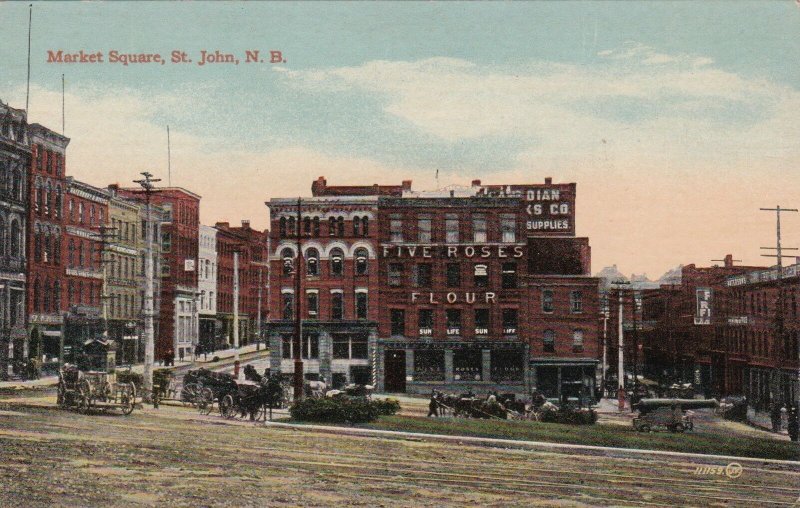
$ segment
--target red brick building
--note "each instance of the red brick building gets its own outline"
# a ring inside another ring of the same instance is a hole
[[[66,289],[65,276],[65,260],[63,254],[65,232],[64,202],[68,187],[65,175],[65,154],[69,139],[38,124],[29,126],[32,154],[28,177],[28,212],[26,234],[26,243],[30,248],[27,258],[28,285],[27,290],[26,313],[28,317],[29,349],[30,356],[43,360],[48,364],[57,363],[61,355],[63,328],[63,314],[67,309],[64,293]]]
[[[260,305],[262,322],[266,320],[268,308],[267,296],[264,288],[267,282],[267,231],[259,231],[250,227],[249,221],[244,220],[241,227],[232,227],[226,222],[219,222],[214,225],[217,230],[217,319],[219,323],[221,335],[218,340],[225,343],[233,344],[233,305],[234,253],[238,251],[239,289],[239,342],[240,346],[249,344],[259,340],[258,320],[259,312],[259,279],[262,286]]]
[[[162,255],[161,264],[161,288],[160,305],[158,311],[158,334],[155,341],[155,359],[163,359],[170,350],[178,357],[191,355],[198,340],[198,315],[197,311],[198,289],[198,275],[197,266],[199,241],[199,217],[200,195],[179,187],[165,187],[152,194],[151,203],[157,206],[164,211],[166,219],[160,226],[161,235],[160,244]],[[119,189],[120,195],[133,199],[143,200],[140,189]]]
[[[483,392],[498,390],[527,394],[535,386],[551,397],[590,396],[594,390],[598,350],[598,280],[588,276],[591,256],[587,238],[574,238],[575,184],[551,184],[511,186],[484,186],[477,180],[469,187],[450,187],[436,192],[413,192],[409,181],[399,186],[361,186],[331,187],[321,178],[311,186],[314,197],[301,200],[299,221],[297,199],[273,199],[268,203],[271,213],[271,305],[270,342],[273,348],[272,369],[291,373],[294,305],[300,301],[309,372],[339,383],[369,380],[378,390],[428,393],[434,388]],[[301,298],[295,298],[294,283],[298,222],[303,255],[301,267]]]

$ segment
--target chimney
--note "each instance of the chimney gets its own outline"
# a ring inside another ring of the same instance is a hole
[[[727,254],[724,259],[724,267],[729,268],[733,267],[733,258],[732,254]]]
[[[481,186],[481,180],[479,179],[474,179],[476,180],[472,180],[471,185],[474,187]]]
[[[220,229],[228,229],[230,226],[229,222],[216,222],[215,224],[215,228]]]
[[[244,219],[242,220],[241,221],[241,225],[243,229],[250,229],[250,220],[248,219]]]
[[[327,186],[327,182],[324,176],[320,176],[317,180],[313,182],[311,188],[313,196],[323,195]]]
[[[108,187],[108,191],[113,195],[111,196],[116,196],[118,192],[119,188],[119,184],[109,184]]]
[[[546,177],[545,180],[545,185],[551,185],[552,183],[552,177]]]
[[[402,183],[402,189],[405,191],[410,191],[412,186],[412,180],[403,180]]]

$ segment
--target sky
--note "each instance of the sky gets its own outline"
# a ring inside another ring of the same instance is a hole
[[[250,220],[255,227],[267,228],[266,199],[310,194],[310,182],[323,174],[330,184],[394,184],[410,178],[418,191],[438,187],[480,179],[485,183],[577,182],[576,234],[591,238],[594,271],[615,263],[622,272],[657,276],[679,264],[709,265],[729,252],[746,264],[769,264],[759,247],[775,245],[775,216],[759,207],[800,207],[800,65],[800,5],[787,1],[758,2],[301,3],[97,2],[33,4],[29,120],[61,131],[61,74],[65,75],[65,133],[71,140],[67,154],[67,173],[94,185],[127,184],[143,170],[202,195],[201,222]],[[0,101],[25,107],[28,3],[0,1]],[[104,53],[104,63],[47,63],[48,51]],[[112,49],[122,54],[159,53],[168,63],[128,64],[108,62]],[[784,247],[800,247],[800,212],[782,218]],[[202,51],[232,53],[241,63],[199,65]],[[259,50],[264,63],[244,63],[246,50]],[[170,63],[172,51],[185,52],[191,63]],[[170,128],[171,175],[167,174],[167,124]],[[269,64],[269,51],[281,51],[283,63]]]

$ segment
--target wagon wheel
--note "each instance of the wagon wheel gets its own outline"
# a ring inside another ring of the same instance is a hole
[[[135,405],[135,386],[132,384],[125,384],[123,385],[118,385],[117,390],[120,395],[121,410],[124,415],[129,415],[133,412]]]
[[[214,396],[212,391],[209,387],[204,387],[199,390],[196,397],[196,401],[198,410],[201,414],[208,415],[211,411],[213,407]]]
[[[80,382],[78,389],[78,411],[82,413],[87,414],[91,408],[93,400],[92,389],[90,383],[85,379]]]
[[[680,433],[684,432],[686,428],[684,424],[682,423],[676,423],[671,430],[674,432]]]
[[[235,406],[233,398],[231,394],[226,394],[223,398],[219,403],[221,415],[227,419],[231,419],[235,417],[237,413],[237,409]]]
[[[197,396],[200,390],[201,390],[201,386],[195,383],[191,383],[184,386],[181,395],[181,400],[184,406],[195,405]]]

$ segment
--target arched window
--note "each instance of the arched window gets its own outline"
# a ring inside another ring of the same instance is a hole
[[[320,218],[316,216],[315,216],[312,221],[313,225],[312,226],[312,236],[317,237],[319,237],[320,233]]]
[[[9,251],[7,243],[9,237],[9,233],[6,228],[6,223],[4,218],[0,216],[0,256],[4,257],[8,255]]]
[[[63,200],[62,189],[60,185],[56,186],[55,197],[54,211],[53,211],[55,218],[60,218],[62,214],[62,202]]]
[[[42,232],[37,228],[34,234],[34,258],[36,262],[42,262],[42,245],[43,241],[42,236]]]
[[[57,231],[54,236],[53,253],[52,252],[54,264],[59,265],[61,261],[61,240],[60,236]]]
[[[344,229],[344,218],[341,216],[337,218],[337,233],[339,237],[343,237],[345,236]]]
[[[330,217],[328,221],[329,222],[328,226],[329,230],[329,236],[335,236],[336,234],[336,218],[334,217]]]
[[[357,216],[353,218],[353,235],[357,237],[360,236],[361,224],[361,220]]]
[[[45,312],[50,312],[51,308],[51,287],[50,280],[46,279],[44,284],[43,291],[43,306],[42,310]]]
[[[356,275],[364,275],[368,273],[368,265],[369,255],[367,249],[363,248],[358,248],[355,252],[355,271]]]
[[[283,261],[283,275],[288,276],[293,273],[294,257],[292,250],[288,248],[284,248],[281,253],[281,257]]]
[[[49,230],[46,230],[44,238],[44,245],[43,262],[46,263],[52,262],[53,256],[52,257],[53,243],[53,235],[51,235]]]
[[[75,244],[73,239],[70,239],[68,245],[68,266],[70,267],[74,267],[75,265],[75,248],[76,250]]]
[[[33,308],[36,313],[40,310],[40,287],[38,278],[34,281],[33,290]]]
[[[11,224],[10,255],[19,258],[23,258],[23,247],[22,232],[19,221],[12,219]]]
[[[90,226],[94,226],[95,222],[95,207],[93,204],[90,206],[89,213],[89,222]]]
[[[284,238],[287,236],[287,229],[286,218],[282,216],[279,220],[279,237]]]
[[[23,181],[22,172],[18,170],[15,170],[13,175],[11,189],[11,194],[13,198],[19,201],[23,201]]]
[[[54,310],[55,312],[59,312],[61,308],[61,288],[60,281],[56,280],[53,288]]]
[[[309,248],[305,253],[307,269],[307,275],[314,276],[319,275],[319,252],[314,248]]]
[[[35,197],[34,201],[35,205],[35,210],[37,214],[41,214],[43,209],[42,200],[43,197],[42,184],[40,180],[37,180],[35,184]]]
[[[311,234],[311,217],[307,216],[303,218],[303,232],[306,236],[310,236]]]
[[[344,255],[342,250],[338,248],[333,248],[330,253],[330,270],[332,276],[343,276],[344,260]]]
[[[296,222],[294,217],[289,217],[287,221],[287,230],[288,235],[293,236],[295,235],[296,231],[295,226],[296,226],[295,222]]]
[[[369,235],[369,218],[365,215],[362,219],[362,236],[366,236],[365,237]]]
[[[44,214],[48,216],[51,212],[51,200],[52,196],[51,189],[51,185],[50,181],[45,182],[43,202],[44,208]]]

